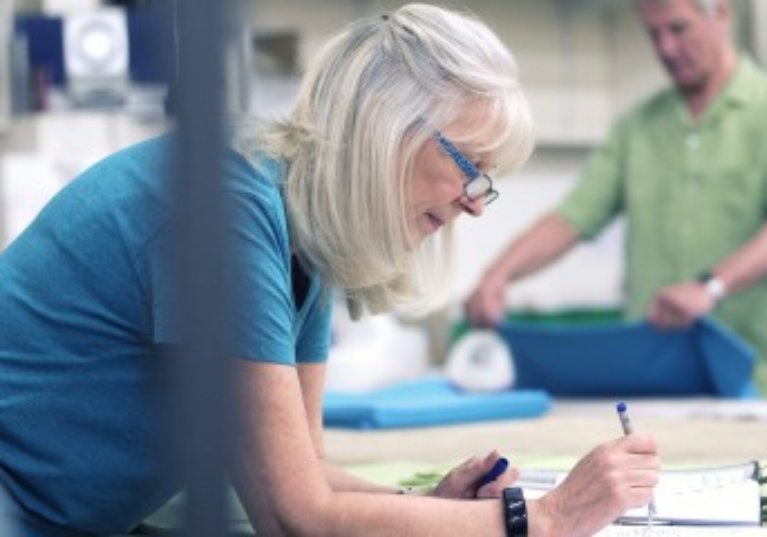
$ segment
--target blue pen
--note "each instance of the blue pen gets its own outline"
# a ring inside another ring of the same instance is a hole
[[[479,483],[478,489],[490,483],[496,479],[505,472],[509,464],[508,460],[504,457],[500,457],[496,462],[489,472],[485,474]]]
[[[624,435],[628,435],[633,433],[633,428],[627,412],[627,405],[623,402],[618,402],[616,407]],[[652,499],[648,505],[648,525],[652,525],[656,510],[654,501]]]

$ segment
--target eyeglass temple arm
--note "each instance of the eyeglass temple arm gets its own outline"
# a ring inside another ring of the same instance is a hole
[[[462,155],[454,145],[442,135],[438,132],[437,139],[440,144],[461,169],[471,182],[482,174],[477,167]]]

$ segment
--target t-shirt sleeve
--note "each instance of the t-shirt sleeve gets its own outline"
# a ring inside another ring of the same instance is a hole
[[[230,216],[232,224],[232,250],[237,263],[235,281],[232,291],[235,302],[233,317],[234,352],[238,357],[259,361],[295,364],[295,353],[293,327],[295,313],[292,295],[289,247],[280,198],[267,199],[250,193],[234,192],[230,204]]]
[[[578,185],[569,195],[557,211],[559,215],[569,222],[584,237],[591,238],[598,234],[623,207],[623,154],[625,126],[621,123],[612,130],[606,143],[593,154],[589,161]]]
[[[328,290],[319,290],[318,295],[311,305],[297,342],[296,361],[302,363],[316,363],[326,361],[328,356],[331,334],[332,302]]]
[[[230,293],[232,298],[227,323],[230,353],[239,358],[293,365],[296,360],[296,338],[293,332],[295,316],[290,275],[290,254],[286,221],[279,191],[269,181],[244,165],[229,163],[227,173],[242,174],[232,182],[238,185],[249,184],[249,188],[228,188],[225,193],[228,223],[226,236],[232,264],[226,282],[215,282],[221,293]],[[174,322],[173,286],[161,255],[152,255],[151,275],[154,343],[178,343],[179,335]],[[315,323],[319,334],[323,320],[318,311]],[[310,348],[319,353],[322,346],[315,342]]]

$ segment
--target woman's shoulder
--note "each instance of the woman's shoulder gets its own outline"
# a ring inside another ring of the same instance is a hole
[[[284,164],[278,159],[264,153],[252,154],[245,156],[239,150],[229,147],[224,158],[224,170],[226,189],[232,193],[258,198],[270,204],[282,205],[282,188],[284,173]]]

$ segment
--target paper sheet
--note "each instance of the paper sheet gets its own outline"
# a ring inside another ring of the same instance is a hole
[[[658,526],[649,527],[645,526],[611,526],[599,532],[593,537],[714,537],[718,536],[741,537],[767,537],[767,528],[753,527],[740,527],[728,526],[706,527]]]

